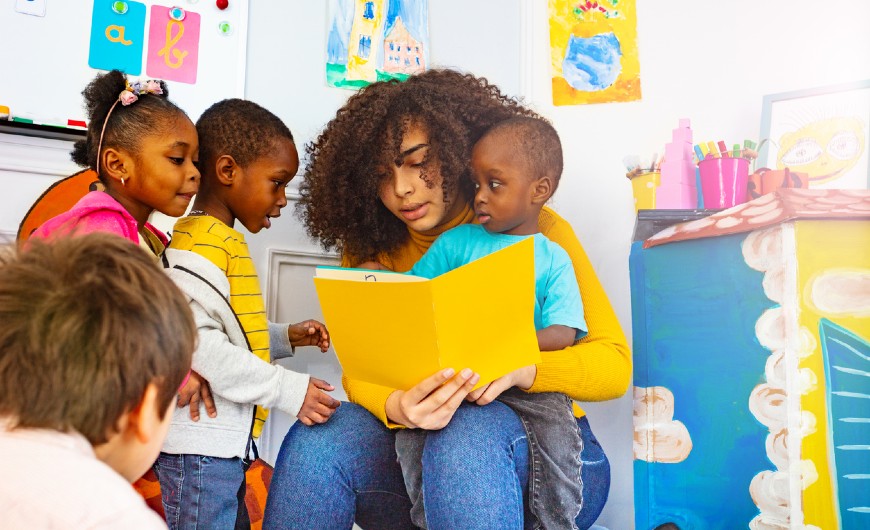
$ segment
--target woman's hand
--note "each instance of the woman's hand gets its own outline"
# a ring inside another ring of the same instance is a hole
[[[537,369],[536,365],[529,365],[516,370],[468,394],[465,399],[470,402],[474,402],[481,406],[489,404],[497,398],[501,393],[514,386],[526,390],[531,387],[535,380]]]
[[[387,417],[394,422],[412,428],[431,430],[439,430],[446,426],[464,399],[479,380],[479,375],[466,368],[455,374],[455,370],[448,368],[424,380],[407,391],[396,390],[388,398],[386,404]]]

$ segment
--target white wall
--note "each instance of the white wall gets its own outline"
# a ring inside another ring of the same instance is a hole
[[[534,53],[529,99],[535,108],[552,119],[563,140],[566,168],[553,204],[573,224],[591,259],[628,335],[631,331],[628,255],[634,223],[631,189],[621,162],[624,155],[661,153],[680,118],[691,118],[695,138],[740,140],[759,137],[762,95],[870,79],[870,3],[863,0],[823,3],[806,0],[749,1],[676,0],[637,2],[638,36],[643,99],[639,102],[563,107],[553,107],[549,87],[546,1],[534,2],[531,11]],[[600,522],[614,529],[633,528],[631,441],[631,393],[620,400],[597,404],[584,404],[591,421],[611,459],[613,470],[611,497]]]
[[[512,94],[521,95],[558,127],[565,149],[565,173],[553,205],[574,225],[608,293],[626,332],[630,336],[630,303],[627,259],[634,221],[631,193],[621,162],[624,155],[661,152],[679,118],[690,117],[696,138],[758,138],[762,95],[870,78],[870,3],[862,0],[822,3],[807,0],[733,1],[690,0],[640,1],[637,10],[643,99],[638,102],[553,108],[549,91],[547,17],[545,0],[431,0],[432,64],[458,67],[488,77]],[[323,85],[327,2],[306,0],[255,0],[250,9],[247,86],[248,97],[272,109],[291,126],[300,148],[331,118],[350,93]],[[319,314],[309,281],[299,281],[300,271],[317,260],[307,254],[319,252],[317,245],[307,240],[292,212],[292,202],[270,230],[249,238],[263,283],[279,278],[280,300],[270,300],[276,318],[299,319]],[[54,178],[75,168],[62,156],[66,143],[46,140],[25,140],[0,134],[0,235],[13,232],[29,205]],[[631,393],[622,399],[584,406],[613,463],[613,482],[610,500],[599,523],[614,529],[633,528]],[[305,353],[289,364],[339,384],[339,373],[334,361],[318,353]],[[273,456],[290,420],[276,415],[265,451]],[[280,263],[269,275],[270,254],[269,249],[289,250],[293,263]],[[43,167],[41,174],[19,169],[28,165]]]

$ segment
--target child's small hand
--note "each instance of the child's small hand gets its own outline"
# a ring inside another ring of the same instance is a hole
[[[312,377],[310,379],[306,396],[297,417],[303,424],[310,426],[317,424],[325,423],[331,416],[341,403],[322,390],[333,391],[334,387],[325,381]]]
[[[204,404],[208,416],[213,418],[217,416],[217,412],[208,382],[203,378],[197,372],[191,371],[190,376],[187,382],[179,391],[177,405],[180,408],[190,405],[189,415],[193,421],[198,421],[200,417],[200,403]]]
[[[326,326],[318,321],[314,320],[307,320],[305,321],[288,326],[288,337],[293,347],[310,346],[318,346],[323,353],[328,350],[330,343],[328,332]]]

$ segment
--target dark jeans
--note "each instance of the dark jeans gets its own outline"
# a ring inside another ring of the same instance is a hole
[[[354,522],[364,529],[394,529],[413,528],[410,517],[411,504],[396,457],[394,433],[363,408],[351,403],[343,403],[327,423],[310,427],[297,423],[290,429],[281,447],[270,488],[264,522],[264,529],[350,529]],[[424,456],[424,490],[428,528],[499,529],[524,528],[527,513],[528,449],[524,428],[516,414],[503,404],[493,403],[485,407],[462,405],[448,426],[431,434]],[[593,434],[586,419],[581,417],[578,422],[584,447],[581,455],[584,504],[576,523],[582,529],[591,526],[602,510],[608,496],[610,480],[609,462]]]

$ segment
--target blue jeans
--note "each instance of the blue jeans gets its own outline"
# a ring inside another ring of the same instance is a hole
[[[221,458],[188,454],[169,454],[161,452],[153,467],[160,482],[162,501],[167,523],[170,530],[234,529],[238,520],[247,521],[248,517],[244,502],[239,502],[239,493],[245,482],[243,462],[241,458]]]
[[[327,423],[310,427],[297,423],[290,429],[281,447],[270,488],[263,529],[350,529],[355,521],[363,529],[393,529],[414,528],[410,516],[411,505],[396,455],[394,434],[363,408],[351,403],[343,403]],[[428,529],[522,528],[533,521],[527,515],[528,448],[524,429],[517,415],[505,405],[496,402],[484,407],[466,403],[460,407],[447,427],[429,434],[423,459],[423,491]],[[582,473],[584,504],[577,520],[578,529],[589,528],[600,514],[608,495],[610,480],[609,463],[584,417],[577,422],[584,444]]]

